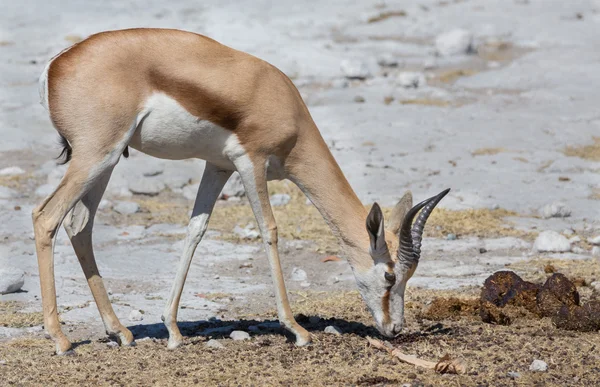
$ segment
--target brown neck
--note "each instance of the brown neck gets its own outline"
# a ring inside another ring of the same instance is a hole
[[[369,243],[366,225],[367,211],[348,182],[315,125],[311,123],[308,128],[302,131],[286,162],[286,166],[290,178],[307,196],[317,208],[331,229],[344,251],[351,265],[355,268],[367,269],[372,265],[372,261],[365,252],[368,252]]]

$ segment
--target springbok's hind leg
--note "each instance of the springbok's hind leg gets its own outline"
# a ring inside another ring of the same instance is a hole
[[[122,345],[135,345],[134,339],[132,334],[127,328],[123,326],[114,312],[106,291],[96,263],[92,245],[92,231],[96,212],[112,173],[112,167],[99,178],[97,183],[90,190],[74,207],[68,214],[64,221],[64,227],[68,235],[84,273],[108,335],[115,338]]]
[[[186,278],[195,250],[202,238],[207,228],[208,222],[216,201],[223,187],[231,175],[232,171],[223,170],[207,162],[197,195],[188,228],[183,251],[180,261],[178,265],[176,277],[172,287],[170,295],[162,316],[162,319],[169,333],[168,348],[172,349],[176,348],[182,344],[183,338],[177,326],[177,317],[178,307]]]
[[[45,330],[55,343],[57,354],[66,354],[71,348],[71,344],[62,331],[58,317],[54,270],[54,257],[53,250],[56,233],[60,225],[67,214],[80,199],[95,185],[108,169],[116,164],[116,160],[109,163],[104,162],[100,156],[96,163],[91,161],[94,159],[94,153],[82,154],[75,154],[64,176],[55,191],[33,210],[32,214],[39,271]]]

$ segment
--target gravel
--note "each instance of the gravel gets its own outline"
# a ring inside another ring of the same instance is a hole
[[[368,66],[365,62],[358,60],[342,60],[340,64],[340,68],[342,73],[346,78],[351,79],[356,79],[363,80],[371,76]]]
[[[441,34],[436,37],[435,44],[437,54],[444,56],[451,56],[469,54],[473,49],[473,35],[469,30],[458,28]]]
[[[537,359],[531,363],[530,368],[529,366],[530,371],[541,372],[543,372],[547,371],[548,366],[547,363],[541,360],[537,360]]]
[[[540,209],[541,216],[546,219],[556,217],[560,218],[569,217],[571,214],[571,210],[567,207],[565,203],[559,202],[554,202],[554,203],[546,205]]]

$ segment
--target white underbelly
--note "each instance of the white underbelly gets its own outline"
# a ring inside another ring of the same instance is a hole
[[[225,168],[234,168],[227,154],[226,144],[233,142],[237,142],[233,133],[216,125],[209,121],[199,119],[191,114],[180,105],[177,101],[163,93],[155,93],[146,101],[145,108],[140,116],[140,121],[130,144],[135,149],[155,157],[175,160],[193,158],[200,158]]]

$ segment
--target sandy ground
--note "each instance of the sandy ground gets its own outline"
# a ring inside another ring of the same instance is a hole
[[[0,16],[0,169],[17,165],[25,171],[22,175],[0,177],[0,267],[18,267],[27,273],[22,292],[0,296],[0,303],[15,302],[19,312],[35,314],[29,327],[0,326],[0,342],[42,337],[38,316],[41,304],[30,211],[57,182],[65,171],[51,160],[59,153],[55,132],[38,100],[37,79],[48,59],[69,45],[97,31],[144,26],[177,28],[199,32],[275,64],[296,83],[339,164],[365,205],[377,201],[389,208],[409,188],[417,201],[451,186],[452,191],[439,205],[447,211],[427,231],[422,262],[409,285],[416,289],[444,289],[462,293],[481,284],[488,275],[511,264],[518,273],[543,273],[543,260],[556,259],[571,268],[584,261],[587,271],[570,270],[592,284],[597,279],[599,263],[586,239],[600,234],[600,139],[600,116],[597,111],[599,72],[600,1],[580,0],[567,2],[536,0],[321,2],[212,2],[106,1],[93,5],[75,0],[48,2],[28,0],[10,4]],[[164,338],[160,318],[180,253],[186,218],[193,202],[183,194],[196,188],[203,169],[203,161],[164,161],[132,151],[129,159],[121,161],[115,170],[96,224],[94,238],[97,259],[118,316],[127,326],[135,326],[136,338]],[[259,243],[232,239],[229,222],[217,222],[198,248],[183,294],[180,321],[201,322],[213,317],[235,320],[250,314],[272,310],[274,302],[266,259]],[[293,298],[325,293],[331,296],[356,289],[346,261],[322,263],[320,259],[333,251],[318,240],[285,238],[281,243],[284,271]],[[103,327],[65,232],[60,230],[55,252],[59,310],[70,336],[77,341],[103,338]],[[473,35],[477,53],[448,57],[435,55],[435,37],[454,28],[467,28]],[[532,253],[532,243],[538,231],[555,230],[570,238],[580,236],[570,253]],[[340,67],[342,60],[362,60],[372,76],[362,81],[346,81]],[[571,212],[570,217],[545,219],[539,216],[540,207],[562,201]],[[130,186],[148,180],[165,187],[158,196],[131,195]],[[246,227],[248,210],[243,198],[240,202],[220,201],[214,215],[234,205],[239,211],[239,226]],[[426,82],[415,89],[400,86],[401,72],[422,72]],[[117,216],[111,206],[121,200],[141,203],[141,213]],[[493,232],[478,223],[482,216],[501,209],[504,213]],[[307,271],[309,287],[289,279],[294,266]],[[28,352],[32,357],[49,355],[52,346],[47,341]],[[492,371],[489,385],[504,384],[505,369]],[[144,311],[142,322],[128,321],[132,309]],[[598,337],[574,335],[571,340],[582,345]],[[160,341],[135,348],[137,354],[165,343]],[[573,379],[549,378],[544,383],[569,384]],[[380,66],[381,58],[394,59],[398,67]],[[328,383],[358,383],[358,376],[342,381],[327,379]],[[523,353],[521,372],[534,357]],[[226,351],[245,351],[243,342]],[[445,240],[449,231],[459,236],[457,240]],[[467,319],[461,329],[474,330]],[[224,379],[218,381],[226,385],[240,379]],[[391,384],[411,381],[393,377]],[[287,219],[286,231],[295,223]],[[27,367],[27,359],[15,366]]]

